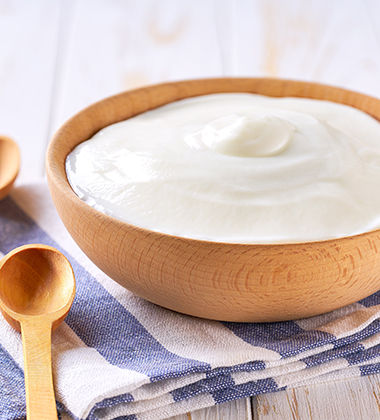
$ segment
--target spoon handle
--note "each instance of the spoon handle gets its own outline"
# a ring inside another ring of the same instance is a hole
[[[57,419],[57,412],[54,392],[52,371],[51,352],[51,337],[52,325],[50,321],[41,320],[31,316],[30,319],[21,322],[21,329],[23,346],[25,381],[27,416],[27,420],[50,420]]]

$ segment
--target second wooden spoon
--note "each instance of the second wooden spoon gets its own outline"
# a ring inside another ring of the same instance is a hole
[[[53,383],[51,360],[51,335],[52,329],[61,323],[67,314],[72,304],[75,293],[75,280],[72,268],[67,259],[57,249],[44,245],[26,245],[15,249],[5,256],[0,262],[0,308],[6,320],[16,329],[22,333],[27,411],[28,420],[50,420],[57,419],[57,414]]]
[[[0,199],[4,198],[9,192],[18,174],[20,166],[20,152],[17,144],[13,140],[8,137],[0,136]]]

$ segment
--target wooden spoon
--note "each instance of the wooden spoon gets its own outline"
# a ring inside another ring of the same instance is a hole
[[[20,166],[20,152],[17,144],[13,140],[9,138],[4,136],[0,136],[0,199],[4,198],[8,194],[18,174]]]
[[[24,362],[27,416],[31,420],[44,420],[57,419],[57,414],[53,383],[51,360],[51,336],[52,328],[57,327],[63,320],[71,307],[75,293],[75,280],[73,271],[69,262],[59,251],[52,247],[44,245],[33,244],[19,247],[7,254],[0,262],[0,309],[8,323],[22,333]]]

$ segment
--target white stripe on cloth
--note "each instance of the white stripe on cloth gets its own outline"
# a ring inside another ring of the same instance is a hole
[[[301,372],[295,372],[277,376],[275,380],[279,387],[289,386],[302,380],[307,380],[315,377],[329,372],[335,370],[341,369],[349,366],[349,362],[345,359],[341,358],[323,364],[305,369]]]
[[[380,332],[361,341],[360,342],[361,346],[362,344],[365,349],[368,349],[376,345],[380,344]]]
[[[298,383],[298,381],[294,383],[290,386],[294,387],[307,386],[314,384],[317,384],[331,381],[347,379],[353,377],[358,377],[362,376],[360,368],[361,366],[365,366],[373,364],[380,363],[380,357],[375,358],[359,364],[332,371],[319,376],[316,376],[312,378],[302,378]]]
[[[322,375],[306,379],[308,380],[302,380],[293,384],[291,388],[294,388],[313,385],[325,383],[333,381],[342,380],[350,378],[359,377],[361,376],[361,372],[359,366],[350,366],[343,369],[335,370]]]
[[[310,318],[295,321],[303,330],[317,330],[329,333],[333,335],[338,339],[352,335],[362,330],[376,319],[380,317],[380,305],[373,306],[369,308],[365,307],[359,303],[355,303],[328,313]]]
[[[122,395],[129,392],[138,387],[150,382],[149,378],[145,375],[132,370],[115,366],[106,361],[95,349],[87,347],[73,331],[64,323],[57,329],[57,333],[53,335],[53,350],[54,372],[59,372],[54,378],[59,401],[79,418],[86,418],[94,406],[106,398]],[[77,398],[80,394],[85,398]]]
[[[182,401],[169,404],[138,414],[138,420],[161,420],[169,417],[203,408],[209,407],[215,405],[215,402],[212,396],[208,394],[201,394],[201,395]],[[120,405],[115,409],[105,409],[97,411],[97,417],[101,420],[111,420],[118,416],[123,416],[127,415],[128,407]]]

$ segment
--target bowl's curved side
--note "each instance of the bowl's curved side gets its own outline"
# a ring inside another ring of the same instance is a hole
[[[49,185],[54,203],[67,229],[81,248],[96,265],[120,284],[150,301],[171,309],[196,316],[229,321],[272,321],[306,317],[329,311],[366,297],[380,288],[380,230],[351,237],[326,241],[295,244],[260,245],[228,244],[194,240],[157,233],[124,223],[95,210],[80,200],[71,189],[66,177],[65,168],[65,157],[76,145],[92,136],[98,130],[108,125],[172,101],[187,97],[216,92],[252,92],[275,96],[297,96],[331,100],[357,107],[380,119],[380,100],[338,88],[303,82],[268,79],[210,79],[158,85],[124,93],[104,100],[91,106],[70,119],[54,136],[47,153],[47,172]]]

